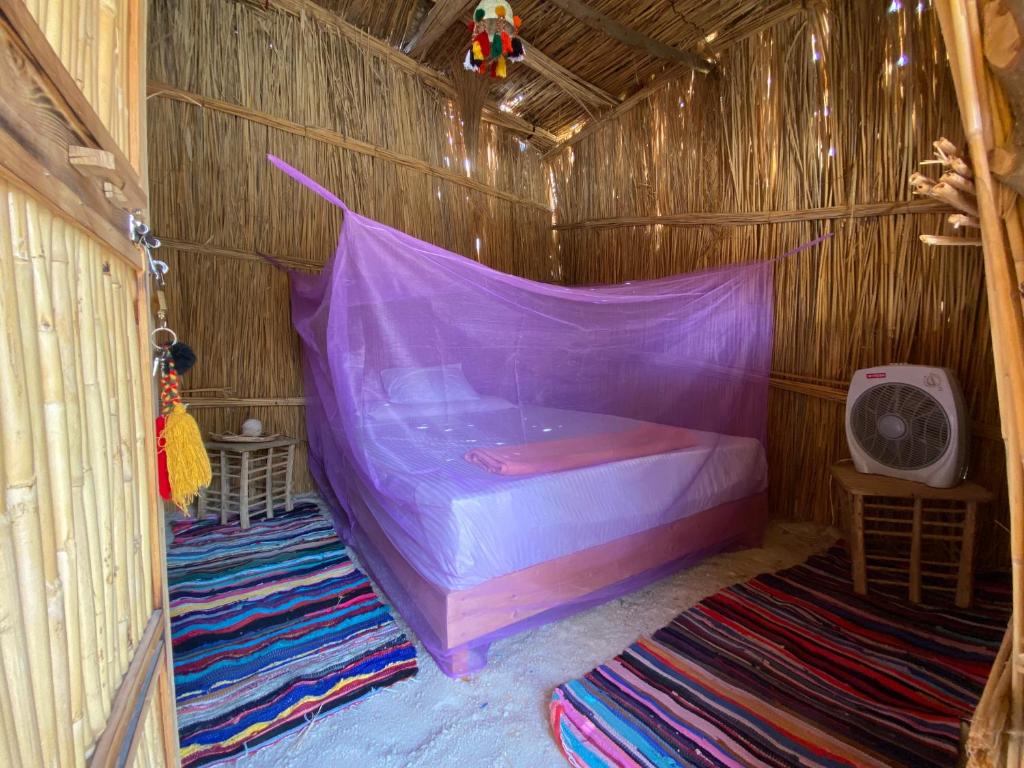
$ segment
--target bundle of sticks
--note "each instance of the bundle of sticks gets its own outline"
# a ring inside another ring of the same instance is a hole
[[[958,231],[967,228],[980,229],[979,214],[972,169],[955,144],[944,137],[933,142],[936,159],[921,161],[920,166],[939,165],[944,169],[938,181],[917,171],[909,178],[915,194],[942,201],[958,212],[948,215],[947,221]],[[959,236],[931,235],[920,235],[921,241],[929,245],[981,245],[981,238],[967,238]]]

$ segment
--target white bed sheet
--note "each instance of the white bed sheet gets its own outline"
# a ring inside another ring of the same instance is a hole
[[[416,546],[429,546],[439,562],[445,563],[442,573],[423,574],[450,589],[466,589],[489,579],[678,520],[701,511],[763,491],[767,485],[767,462],[759,440],[693,430],[699,441],[695,448],[566,471],[525,477],[496,476],[464,460],[463,455],[474,447],[532,442],[623,430],[636,425],[635,421],[614,416],[532,406],[515,406],[492,397],[460,404],[380,407],[367,422],[364,443],[377,487],[397,500],[410,502],[419,520],[406,522],[417,532]],[[404,543],[400,537],[393,541],[401,552]]]

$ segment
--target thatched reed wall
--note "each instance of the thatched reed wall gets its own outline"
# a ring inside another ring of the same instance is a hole
[[[905,3],[899,12],[887,13],[886,4],[836,0],[822,17],[812,10],[728,51],[716,75],[677,82],[593,134],[553,156],[559,226],[611,218],[740,212],[731,222],[706,218],[700,226],[616,225],[562,228],[558,239],[567,282],[586,283],[655,277],[714,265],[772,258],[829,230],[836,235],[822,247],[784,261],[778,265],[774,367],[779,379],[770,404],[771,497],[776,514],[797,519],[833,520],[836,507],[829,492],[828,466],[847,454],[843,429],[842,393],[855,368],[893,362],[910,362],[953,367],[964,386],[971,415],[984,434],[972,440],[972,475],[1003,495],[1005,485],[980,251],[960,248],[926,249],[917,235],[942,231],[940,214],[912,214],[818,220],[743,226],[744,212],[787,211],[911,200],[907,179],[919,160],[931,157],[931,141],[943,135],[962,145],[962,131],[937,23],[929,4]],[[993,552],[1004,558],[1005,537],[996,527]],[[1001,501],[996,517],[1006,516]]]
[[[257,251],[317,268],[332,254],[341,222],[339,212],[270,167],[263,158],[269,151],[312,175],[362,213],[497,268],[543,281],[558,277],[552,255],[547,173],[539,154],[503,130],[485,123],[481,164],[467,181],[461,135],[451,101],[414,72],[340,26],[309,15],[296,15],[274,3],[238,3],[227,0],[159,0],[153,4],[150,21],[150,176],[154,228],[169,246],[162,250],[174,271],[169,285],[170,323],[196,350],[200,363],[185,384],[203,397],[225,395],[249,404],[195,410],[202,426],[209,431],[237,430],[244,417],[261,418],[270,430],[305,437],[304,412],[299,404],[267,405],[265,401],[301,398],[303,393],[297,340],[290,324],[286,276],[252,255]],[[310,488],[303,452],[299,458],[299,488]]]

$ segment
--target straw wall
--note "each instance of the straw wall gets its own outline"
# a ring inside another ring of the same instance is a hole
[[[303,396],[297,340],[290,326],[287,277],[252,255],[257,251],[316,269],[333,253],[341,213],[269,166],[263,158],[270,151],[319,180],[359,212],[500,269],[545,281],[558,275],[552,259],[547,174],[539,155],[505,132],[486,124],[481,147],[486,162],[467,179],[459,127],[451,104],[414,73],[331,24],[279,10],[278,4],[159,0],[152,6],[150,32],[150,171],[153,223],[173,272],[169,285],[170,323],[196,351],[200,362],[184,382],[195,396],[243,399],[247,405],[195,409],[206,431],[236,430],[245,417],[261,418],[269,430],[305,437],[302,406],[264,403]],[[310,488],[303,451],[299,457],[298,488]]]
[[[80,766],[107,724],[113,701],[154,607],[150,540],[162,534],[151,530],[145,418],[148,389],[136,325],[136,274],[132,268],[19,189],[0,179],[0,338],[0,470],[6,501],[0,520],[0,632],[3,682],[0,689],[0,764]],[[159,727],[143,739],[147,749],[162,753]]]
[[[561,257],[568,282],[586,283],[648,278],[721,264],[772,258],[829,230],[836,234],[825,246],[780,262],[776,272],[775,387],[770,404],[771,493],[775,514],[796,519],[835,520],[828,480],[828,465],[847,454],[843,429],[843,392],[854,369],[896,361],[952,367],[963,383],[971,416],[984,436],[972,440],[972,475],[1001,494],[996,517],[1004,521],[1004,459],[1000,443],[981,255],[979,249],[925,249],[917,235],[941,232],[941,215],[911,214],[743,226],[744,213],[808,209],[910,200],[907,179],[919,160],[931,157],[931,141],[943,135],[962,145],[962,130],[934,13],[928,4],[903,3],[903,10],[887,14],[887,3],[836,0],[825,15],[808,12],[728,51],[716,75],[676,83],[553,158],[559,225],[581,224],[599,219],[691,213],[740,212],[730,223],[710,218],[699,226],[615,225],[564,228],[559,231]],[[1005,558],[1003,529],[991,526],[992,554]]]

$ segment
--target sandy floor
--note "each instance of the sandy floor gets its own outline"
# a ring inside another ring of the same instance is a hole
[[[324,766],[351,766],[355,768],[536,768],[568,766],[552,739],[547,719],[547,705],[552,688],[615,655],[635,639],[668,623],[676,614],[719,589],[762,573],[790,567],[835,541],[835,532],[809,524],[779,523],[770,528],[765,548],[721,555],[625,597],[573,617],[497,643],[491,649],[488,668],[469,679],[453,680],[444,676],[420,646],[420,671],[416,678],[380,692],[350,708],[313,721],[304,729],[233,762],[246,767],[317,768]]]

